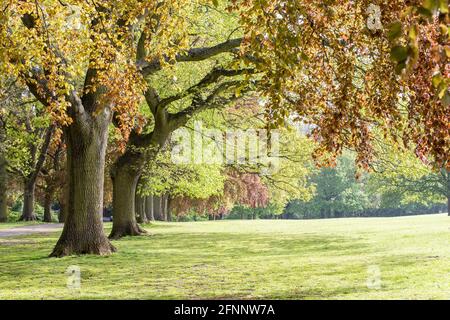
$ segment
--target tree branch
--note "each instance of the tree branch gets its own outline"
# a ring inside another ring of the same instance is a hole
[[[191,106],[175,114],[170,114],[170,118],[169,123],[172,130],[174,130],[182,126],[193,116],[198,113],[207,109],[212,109],[216,108],[223,107],[234,101],[238,99],[238,98],[235,94],[229,98],[219,97],[220,94],[226,90],[232,87],[236,87],[242,84],[242,81],[228,81],[230,82],[225,82],[220,85],[205,99],[203,99],[199,96],[194,97]]]
[[[202,89],[213,83],[217,82],[221,77],[231,77],[246,74],[252,74],[256,71],[253,69],[228,70],[221,68],[217,68],[210,71],[201,81],[182,92],[173,96],[164,99],[160,101],[159,106],[161,107],[165,107],[173,102],[181,99],[192,94],[198,94],[200,91]]]
[[[37,178],[40,172],[45,161],[48,149],[49,148],[52,136],[55,129],[55,125],[52,124],[47,128],[44,140],[40,150],[38,159],[29,177],[29,181],[33,181],[34,182]]]
[[[157,111],[158,106],[160,102],[160,100],[159,96],[157,92],[153,87],[149,86],[148,86],[147,90],[144,94],[145,99],[150,109],[151,113],[155,116]]]
[[[242,38],[235,39],[229,40],[226,41],[211,47],[194,48],[189,50],[185,53],[178,54],[175,58],[175,62],[185,62],[202,61],[222,53],[229,52],[236,48],[240,46],[242,42]],[[142,59],[136,63],[141,70],[143,76],[147,76],[153,74],[158,71],[162,68],[161,62],[157,58],[150,62],[148,62]],[[165,62],[170,62],[167,57]]]

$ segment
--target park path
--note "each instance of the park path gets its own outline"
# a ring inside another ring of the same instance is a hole
[[[8,229],[1,229],[0,232],[0,238],[16,236],[35,234],[43,233],[54,232],[58,231],[62,229],[63,224],[58,223],[54,223],[52,224],[39,224],[27,226],[17,227],[12,228]]]

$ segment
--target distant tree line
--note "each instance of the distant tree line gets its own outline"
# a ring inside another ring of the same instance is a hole
[[[325,167],[310,175],[309,183],[315,187],[315,193],[311,200],[307,201],[295,199],[288,202],[281,214],[275,214],[273,208],[252,208],[237,206],[232,210],[228,218],[237,219],[253,219],[257,218],[266,219],[317,219],[351,217],[383,217],[439,213],[448,212],[448,196],[450,189],[447,170],[432,171],[421,163],[410,152],[397,152],[390,146],[383,145],[383,157],[374,162],[375,171],[359,176],[355,175],[356,170],[352,156],[348,155],[341,157],[335,167]]]

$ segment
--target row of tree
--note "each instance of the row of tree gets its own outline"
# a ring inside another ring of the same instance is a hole
[[[186,204],[181,211],[179,202],[171,203],[170,208],[177,220],[197,219],[210,215],[216,218],[247,219],[308,219],[365,216],[391,216],[445,212],[449,212],[448,201],[450,195],[449,172],[444,169],[436,170],[422,163],[411,151],[399,149],[385,141],[379,146],[376,160],[372,164],[372,171],[360,173],[355,165],[355,155],[351,152],[347,152],[339,158],[335,167],[314,168],[311,158],[306,157],[301,161],[289,162],[290,166],[306,170],[304,175],[290,174],[283,170],[283,176],[289,175],[290,181],[301,180],[291,191],[280,185],[283,181],[278,176],[264,177],[258,181],[258,186],[245,180],[244,185],[251,190],[256,190],[260,201],[248,201],[248,196],[236,199],[228,209],[216,212],[210,207],[208,211],[192,203],[200,200],[187,197],[183,199]],[[303,187],[302,198],[294,191]],[[279,192],[284,192],[284,202],[280,202]],[[242,195],[247,195],[242,189],[237,192]],[[271,192],[263,192],[264,188]],[[307,141],[312,145],[313,141]]]
[[[449,148],[448,120],[449,115],[448,42],[448,2],[444,0],[405,3],[401,1],[376,1],[382,12],[380,29],[373,29],[367,21],[374,18],[367,10],[372,1],[324,2],[196,1],[113,1],[99,0],[93,3],[79,0],[6,0],[1,2],[0,15],[1,132],[2,158],[10,152],[14,155],[0,162],[0,180],[3,184],[0,207],[4,208],[5,166],[22,178],[24,203],[22,219],[34,219],[33,200],[40,174],[48,177],[45,187],[51,199],[53,172],[64,171],[64,187],[60,192],[65,224],[62,234],[51,255],[58,257],[71,254],[107,254],[116,251],[104,233],[101,216],[106,187],[111,177],[114,219],[110,238],[143,234],[136,220],[136,188],[148,164],[156,161],[172,133],[205,111],[217,110],[261,94],[265,97],[264,114],[268,127],[280,126],[294,113],[294,119],[313,126],[312,135],[318,143],[315,154],[317,161],[326,158],[329,162],[347,146],[357,151],[356,163],[367,169],[374,155],[372,128],[379,127],[386,133],[404,137],[405,144],[414,143],[418,156],[431,162],[435,167],[448,168]],[[275,189],[273,198],[285,203],[287,198],[281,191],[287,187]],[[288,177],[280,177],[274,183],[293,186]],[[112,150],[108,150],[108,139],[114,142]]]
[[[334,218],[360,216],[391,216],[445,212],[449,212],[448,202],[450,197],[449,175],[446,169],[432,170],[421,162],[410,152],[391,149],[384,152],[373,164],[374,168],[370,173],[365,173],[359,177],[355,177],[355,169],[352,157],[348,156],[340,158],[336,168],[323,168],[311,176],[310,182],[316,186],[316,193],[312,200],[307,202],[296,200],[289,203],[283,213],[283,218]]]

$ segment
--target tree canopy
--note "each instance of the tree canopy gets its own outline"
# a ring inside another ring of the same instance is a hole
[[[58,181],[64,181],[65,226],[52,256],[89,253],[108,254],[115,251],[104,231],[101,217],[106,197],[111,195],[114,219],[110,238],[139,235],[145,232],[136,221],[136,188],[139,182],[138,196],[160,195],[200,201],[203,207],[220,213],[227,212],[236,204],[252,207],[270,207],[279,214],[291,200],[310,201],[314,189],[326,197],[325,202],[340,199],[339,210],[357,210],[367,203],[356,181],[349,177],[347,160],[337,160],[348,148],[354,151],[354,161],[359,169],[374,170],[379,154],[376,143],[380,136],[412,154],[427,166],[439,170],[446,178],[450,169],[449,13],[448,0],[276,1],[247,0],[93,1],[69,0],[0,0],[0,81],[8,86],[0,89],[0,182],[6,184],[8,167],[20,171],[24,181],[24,219],[33,218],[34,187],[40,174],[49,187],[53,182],[46,170],[60,171],[59,160],[51,164],[50,158],[65,153],[66,176],[54,175]],[[201,119],[212,128],[269,129],[269,137],[278,128],[284,135],[278,172],[264,176],[259,165],[175,165],[168,160],[171,136],[181,129],[192,129],[193,121]],[[309,157],[310,152],[318,165],[341,165],[340,169],[322,169],[309,185],[308,177],[314,170]],[[305,129],[314,142],[295,133],[295,127]],[[27,98],[10,90],[9,86],[25,89]],[[412,179],[419,180],[435,176],[427,172]],[[113,191],[105,197],[105,179]],[[0,194],[0,207],[4,211],[5,196]],[[34,102],[24,101],[32,95]]]

